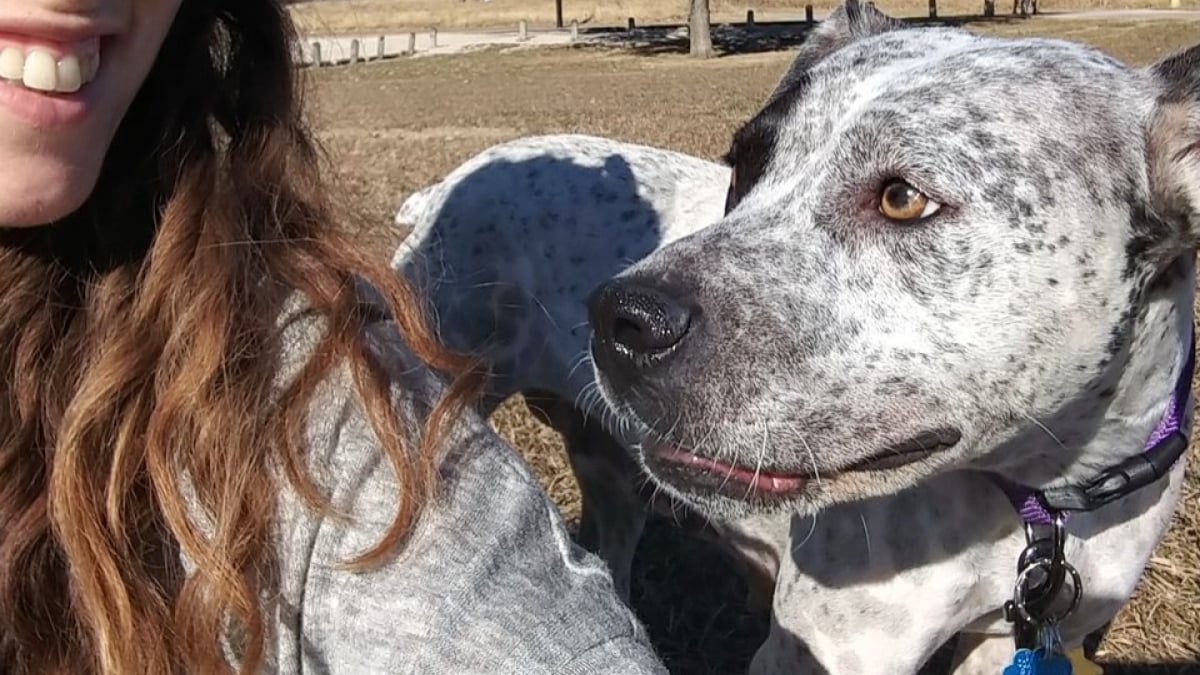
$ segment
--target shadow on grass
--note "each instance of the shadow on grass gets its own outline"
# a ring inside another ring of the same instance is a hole
[[[631,597],[631,605],[643,622],[660,656],[674,675],[743,675],[759,646],[766,638],[770,624],[769,612],[749,610],[747,603],[748,588],[736,565],[716,546],[688,535],[671,523],[652,517],[648,521],[634,558]],[[1106,675],[1200,675],[1200,663],[1132,664],[1100,661]],[[951,640],[939,650],[921,670],[921,675],[946,675],[950,672],[955,641]],[[1085,647],[1093,654],[1102,634],[1096,634]]]
[[[742,23],[732,24],[713,24],[712,31],[714,51],[718,57],[724,56],[785,50],[802,44],[816,23],[797,22],[762,22],[751,25]],[[607,28],[581,31],[586,37],[585,41],[576,44],[578,48],[608,47],[622,49],[635,54],[647,56],[688,53],[690,44],[685,26],[672,24],[637,27],[632,30]],[[915,26],[958,26],[989,23],[1007,23],[1023,20],[1018,17],[1003,15],[988,17],[980,15],[963,15],[936,18],[907,18],[899,19]]]

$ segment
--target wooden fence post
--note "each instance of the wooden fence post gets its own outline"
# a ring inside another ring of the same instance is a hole
[[[350,45],[350,64],[356,64],[359,62],[360,52],[360,41],[356,38],[351,40]]]
[[[381,35],[377,38],[376,59],[381,61],[385,56],[385,37]]]
[[[814,17],[813,7],[810,3],[809,5],[805,5],[805,21],[808,23],[813,23]]]
[[[755,14],[753,9],[748,9],[746,13],[746,22],[747,26],[754,26],[755,22]]]
[[[928,6],[929,8],[929,16],[932,20],[937,18],[937,9],[936,0],[929,0]]]
[[[438,31],[436,27],[431,27],[430,31],[432,47],[436,48],[438,45],[437,43]],[[931,4],[935,0],[930,0]]]
[[[416,33],[411,31],[408,35],[408,44],[406,54],[410,56],[414,55],[416,50]]]
[[[527,41],[528,39],[527,20],[520,20],[518,27],[518,41]]]
[[[576,19],[571,22],[570,33],[570,38],[571,42],[578,41],[579,37],[578,22]]]
[[[321,44],[318,42],[312,42],[312,57],[314,66],[319,68],[322,64],[322,53]]]
[[[632,17],[628,17],[627,24],[627,30],[632,31],[636,28],[635,19]]]

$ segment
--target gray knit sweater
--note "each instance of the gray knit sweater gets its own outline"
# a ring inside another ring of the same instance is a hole
[[[339,564],[375,544],[390,522],[403,487],[398,485],[353,395],[348,375],[343,371],[327,383],[314,408],[310,433],[312,472],[339,510],[352,518],[348,523],[317,517],[289,493],[282,497],[278,538],[280,569],[277,592],[267,600],[274,619],[269,672],[292,674],[412,674],[419,675],[666,674],[638,621],[618,598],[603,562],[572,544],[561,518],[521,458],[476,414],[459,422],[443,464],[443,494],[429,507],[402,553],[382,567],[359,573],[339,568]],[[418,429],[442,385],[403,348],[390,322],[377,322],[367,329],[373,345],[394,375],[397,406],[411,429]],[[293,320],[285,333],[284,379],[309,357],[320,326],[311,320]]]

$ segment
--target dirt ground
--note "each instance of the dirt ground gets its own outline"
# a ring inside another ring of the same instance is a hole
[[[531,26],[554,26],[556,4],[551,0],[319,0],[292,5],[293,14],[302,28],[314,33],[363,32],[402,32],[423,30],[432,26],[447,28],[513,26],[525,19]],[[687,0],[562,0],[564,25],[577,20],[582,27],[625,25],[628,16],[635,18],[638,25],[686,21]],[[754,9],[759,21],[803,16],[805,4],[812,4],[819,14],[837,5],[836,0],[709,0],[713,22],[743,21],[748,9]],[[1110,8],[1169,8],[1169,0],[1049,0],[1038,5],[1042,10],[1050,12]],[[898,16],[927,16],[929,0],[876,0],[880,9]],[[982,0],[937,0],[940,17],[982,13]],[[1181,8],[1199,7],[1197,0],[1181,0]],[[996,2],[997,11],[1004,11],[1005,0]]]
[[[375,226],[364,232],[389,254],[400,235],[389,227],[394,211],[412,190],[436,180],[471,155],[495,143],[524,135],[552,132],[584,132],[667,147],[714,159],[725,150],[732,130],[755,110],[790,60],[786,52],[733,55],[700,63],[674,53],[567,48],[503,53],[488,51],[458,56],[396,61],[311,71],[310,104],[316,128],[341,171],[346,196]],[[728,562],[699,543],[685,540],[667,525],[653,524],[638,554],[633,602],[664,657],[677,673],[730,673],[742,668],[767,629],[767,617],[744,610],[744,588]],[[1200,672],[1200,455],[1192,448],[1186,502],[1170,534],[1153,559],[1134,602],[1121,615],[1099,652],[1114,672]],[[1052,34],[1092,43],[1132,63],[1145,63],[1175,48],[1200,40],[1200,22],[1086,24],[1037,20],[972,25],[969,29],[994,34]],[[495,415],[494,424],[532,463],[548,490],[570,519],[578,517],[578,496],[557,436],[531,418],[518,398]]]

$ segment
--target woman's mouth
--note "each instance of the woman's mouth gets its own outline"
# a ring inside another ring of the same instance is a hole
[[[101,39],[97,37],[69,44],[52,42],[8,34],[0,34],[0,78],[11,85],[44,94],[69,95],[77,92],[96,78],[100,64]]]

